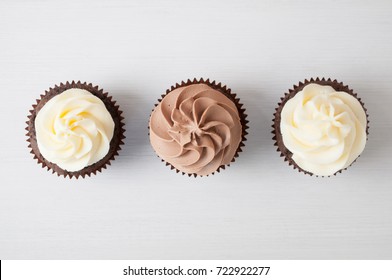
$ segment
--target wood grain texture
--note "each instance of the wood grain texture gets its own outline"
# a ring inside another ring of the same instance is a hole
[[[2,121],[0,160],[0,259],[320,259],[392,259],[392,146],[390,142],[392,135],[392,51],[392,1],[250,1],[119,1],[18,1],[2,0],[0,4],[0,117]],[[159,161],[150,147],[147,133],[148,117],[157,99],[172,84],[192,77],[205,77],[225,83],[239,96],[247,109],[250,122],[249,136],[244,151],[231,167],[210,178],[189,178],[172,172]],[[44,90],[57,83],[73,79],[94,83],[110,93],[124,111],[127,137],[123,150],[109,169],[91,179],[77,180],[57,178],[39,167],[28,152],[24,128],[30,106]],[[270,130],[272,115],[279,98],[298,81],[316,76],[335,78],[347,84],[361,96],[370,113],[370,135],[366,149],[360,159],[348,170],[333,178],[327,179],[305,176],[289,168],[275,151]]]

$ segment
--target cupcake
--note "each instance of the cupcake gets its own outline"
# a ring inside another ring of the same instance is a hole
[[[321,176],[332,176],[348,168],[360,155],[365,148],[368,132],[368,116],[364,104],[350,88],[342,83],[335,80],[320,78],[302,81],[282,98],[276,109],[273,127],[274,140],[278,150],[288,163],[301,172],[312,175]]]
[[[45,92],[33,107],[28,118],[26,130],[30,149],[38,163],[60,176],[79,177],[89,176],[106,168],[118,153],[125,137],[122,112],[109,95],[91,84],[72,81],[72,83],[66,82],[52,88]]]
[[[244,144],[248,122],[246,118],[245,110],[239,99],[227,87],[213,81],[193,79],[171,87],[161,98],[150,116],[149,125],[150,142],[157,155],[169,166],[177,171],[190,176],[207,176],[219,171],[234,162]]]

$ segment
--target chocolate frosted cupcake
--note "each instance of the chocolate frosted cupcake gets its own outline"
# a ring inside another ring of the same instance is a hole
[[[27,125],[29,148],[37,161],[49,170],[63,176],[76,177],[94,174],[109,165],[111,160],[117,155],[124,138],[124,128],[122,112],[109,95],[91,84],[77,82],[67,83],[49,89],[33,107],[28,118]]]
[[[193,79],[171,87],[162,97],[150,116],[149,127],[151,145],[160,158],[178,172],[195,176],[207,176],[234,162],[244,144],[247,126],[246,114],[238,98],[225,86],[214,82]]]
[[[275,144],[283,157],[295,168],[307,174],[319,176],[331,176],[349,167],[360,155],[365,147],[368,131],[368,116],[363,103],[349,87],[335,80],[317,79],[306,80],[285,94],[276,110],[273,127]]]

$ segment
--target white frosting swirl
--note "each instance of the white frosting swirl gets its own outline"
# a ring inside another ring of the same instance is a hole
[[[316,84],[308,84],[292,98],[287,101],[282,110],[280,127],[284,145],[289,151],[293,153],[292,158],[296,163],[300,167],[304,170],[320,176],[327,176],[332,175],[340,170],[348,167],[361,153],[364,149],[367,137],[366,131],[367,125],[367,119],[365,111],[359,101],[351,95],[345,92],[337,92],[330,86],[324,86]]]
[[[61,168],[70,172],[78,171],[101,160],[108,153],[115,126],[112,118],[101,99],[100,99],[84,89],[73,88],[65,91],[60,94],[53,97],[44,105],[38,113],[35,120],[35,128],[38,147],[43,157]]]

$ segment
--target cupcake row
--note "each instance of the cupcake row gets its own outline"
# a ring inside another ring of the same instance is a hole
[[[149,134],[151,146],[162,161],[172,169],[190,176],[207,176],[224,169],[236,160],[245,144],[248,127],[248,117],[240,100],[228,87],[214,81],[193,79],[177,84],[166,91],[161,97],[151,113],[149,123]],[[125,139],[124,118],[119,107],[110,95],[97,87],[90,84],[73,81],[54,86],[40,96],[29,115],[26,128],[30,151],[38,163],[59,176],[84,178],[105,169],[118,154]],[[335,80],[315,78],[301,82],[286,93],[278,104],[273,119],[273,139],[281,156],[295,169],[306,174],[320,176],[333,176],[346,169],[360,156],[366,145],[369,127],[368,115],[363,102],[349,87]]]

